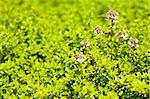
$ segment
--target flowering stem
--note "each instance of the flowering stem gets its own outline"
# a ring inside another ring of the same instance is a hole
[[[113,36],[113,31],[114,23],[112,18],[111,22],[111,26],[110,27],[111,31],[110,35]]]

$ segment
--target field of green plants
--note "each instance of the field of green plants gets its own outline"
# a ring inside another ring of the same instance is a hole
[[[0,0],[0,99],[150,99],[150,0]]]

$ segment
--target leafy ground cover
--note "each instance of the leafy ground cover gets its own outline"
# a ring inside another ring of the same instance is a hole
[[[150,91],[150,20],[150,0],[0,0],[0,99],[15,99],[19,98],[24,99],[41,99],[39,98],[48,99],[58,99],[56,98],[67,99],[69,98],[74,99],[149,99]]]

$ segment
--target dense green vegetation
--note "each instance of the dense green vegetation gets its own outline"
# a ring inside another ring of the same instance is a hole
[[[55,99],[59,98],[64,99],[143,99],[149,99],[150,95],[150,20],[150,0],[0,0],[0,99],[28,99],[32,98],[37,99],[41,98],[46,99]],[[111,18],[108,14],[113,14],[115,18]],[[110,26],[115,26],[115,28],[111,28]]]

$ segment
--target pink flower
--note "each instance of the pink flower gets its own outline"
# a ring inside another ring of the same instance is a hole
[[[133,39],[131,36],[128,41],[128,43],[131,47],[136,49],[137,48],[139,47],[138,43],[138,39]]]
[[[102,34],[103,33],[101,27],[102,26],[99,26],[94,29],[94,33],[98,34]]]

